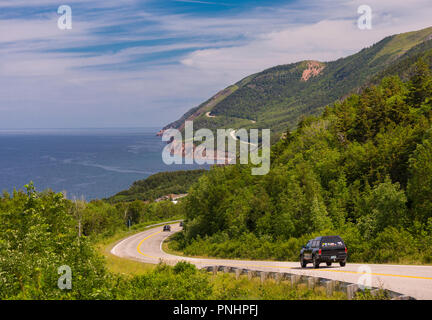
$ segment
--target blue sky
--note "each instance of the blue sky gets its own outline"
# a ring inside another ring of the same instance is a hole
[[[0,0],[0,128],[48,128],[162,126],[174,120],[218,91],[248,75],[272,66],[308,59],[327,61],[351,54],[391,34],[415,30],[431,26],[432,6],[429,0],[386,0],[374,1],[369,4],[373,10],[373,29],[366,31],[357,29],[357,7],[368,2],[355,0],[305,0],[275,1],[243,0],[238,1],[200,0],[121,0]],[[57,7],[68,4],[72,9],[72,30],[59,30],[57,26]]]

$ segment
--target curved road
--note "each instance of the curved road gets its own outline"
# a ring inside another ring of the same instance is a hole
[[[165,253],[162,249],[162,244],[165,239],[172,234],[181,230],[178,223],[171,225],[171,232],[166,232],[162,231],[163,227],[158,227],[147,230],[124,239],[120,241],[112,248],[111,253],[117,256],[142,262],[158,264],[161,260],[168,264],[174,264],[180,261],[187,261],[199,267],[218,265],[245,268],[261,271],[269,271],[288,272],[297,274],[313,276],[348,282],[356,283],[363,274],[359,267],[366,265],[348,263],[345,267],[341,268],[338,264],[331,267],[322,266],[318,269],[313,269],[310,263],[306,269],[300,269],[299,262],[253,261],[237,260],[215,259],[207,259],[183,257]],[[371,272],[372,280],[372,285],[376,287],[381,287],[408,295],[418,299],[432,299],[432,266],[390,265],[368,264]]]
[[[234,130],[233,129],[230,133],[231,137],[235,140],[241,141],[239,142],[242,143],[250,145],[256,147],[258,147],[258,145],[253,143],[244,141],[237,137],[236,135],[236,131]]]

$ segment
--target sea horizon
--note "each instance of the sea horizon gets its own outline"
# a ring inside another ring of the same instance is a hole
[[[179,170],[186,170],[206,167],[195,165],[165,165],[162,160],[162,150],[166,143],[161,138],[156,136],[156,127],[106,127],[102,128],[34,128],[0,129],[0,191],[12,192],[14,188],[23,189],[24,185],[33,181],[37,190],[51,189],[57,192],[66,191],[67,197],[83,197],[87,200],[101,199],[109,197],[128,188],[135,181],[144,179],[151,175],[159,172]]]

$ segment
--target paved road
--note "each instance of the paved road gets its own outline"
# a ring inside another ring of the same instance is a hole
[[[258,145],[253,143],[247,142],[242,140],[236,136],[236,132],[237,131],[234,130],[230,131],[230,133],[231,137],[235,140],[239,140],[240,142],[241,143],[250,145],[256,147],[258,147]]]
[[[162,249],[162,243],[167,237],[180,230],[179,223],[171,225],[171,232],[166,232],[162,231],[162,227],[156,227],[134,235],[120,241],[112,248],[111,253],[117,256],[147,263],[157,263],[161,260],[169,264],[174,264],[179,261],[187,261],[194,264],[199,267],[217,265],[245,268],[262,271],[272,271],[287,272],[320,277],[354,283],[363,275],[359,267],[366,265],[348,263],[344,268],[335,265],[331,267],[322,266],[318,269],[313,269],[309,263],[306,269],[301,269],[298,262],[254,261],[237,260],[192,258],[177,256],[165,253]],[[432,299],[432,266],[389,265],[369,264],[372,275],[372,286],[381,287],[398,292],[420,299]]]

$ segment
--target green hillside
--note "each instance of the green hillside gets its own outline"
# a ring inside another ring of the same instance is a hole
[[[422,59],[405,69],[412,75],[404,82],[397,76],[385,77],[377,87],[373,85],[326,108],[322,116],[305,118],[297,128],[272,146],[271,172],[263,176],[251,176],[249,166],[237,165],[215,168],[198,180],[198,184],[192,187],[185,202],[185,231],[177,236],[172,248],[190,255],[206,255],[230,258],[297,260],[300,246],[318,235],[340,234],[349,248],[349,261],[380,263],[432,263],[432,122],[432,73],[427,63]]]
[[[152,201],[160,197],[171,194],[183,194],[187,193],[190,186],[198,180],[198,178],[204,174],[207,170],[201,169],[196,170],[175,171],[169,172],[161,172],[150,176],[146,179],[135,181],[129,189],[122,191],[107,199],[110,202],[121,202],[126,201],[126,202],[138,200],[147,200]]]
[[[416,55],[425,54],[432,46],[432,28],[406,33],[388,37],[368,48],[348,57],[325,63],[310,61],[304,61],[292,64],[277,66],[250,76],[223,90],[199,106],[190,110],[178,120],[168,125],[164,129],[172,127],[182,129],[185,120],[194,120],[194,128],[246,128],[271,128],[273,133],[278,136],[288,128],[293,128],[303,115],[319,115],[324,106],[348,95],[373,80],[378,80],[389,73],[399,73],[401,68],[393,68]],[[303,77],[315,63],[320,72],[310,75],[305,81]]]

